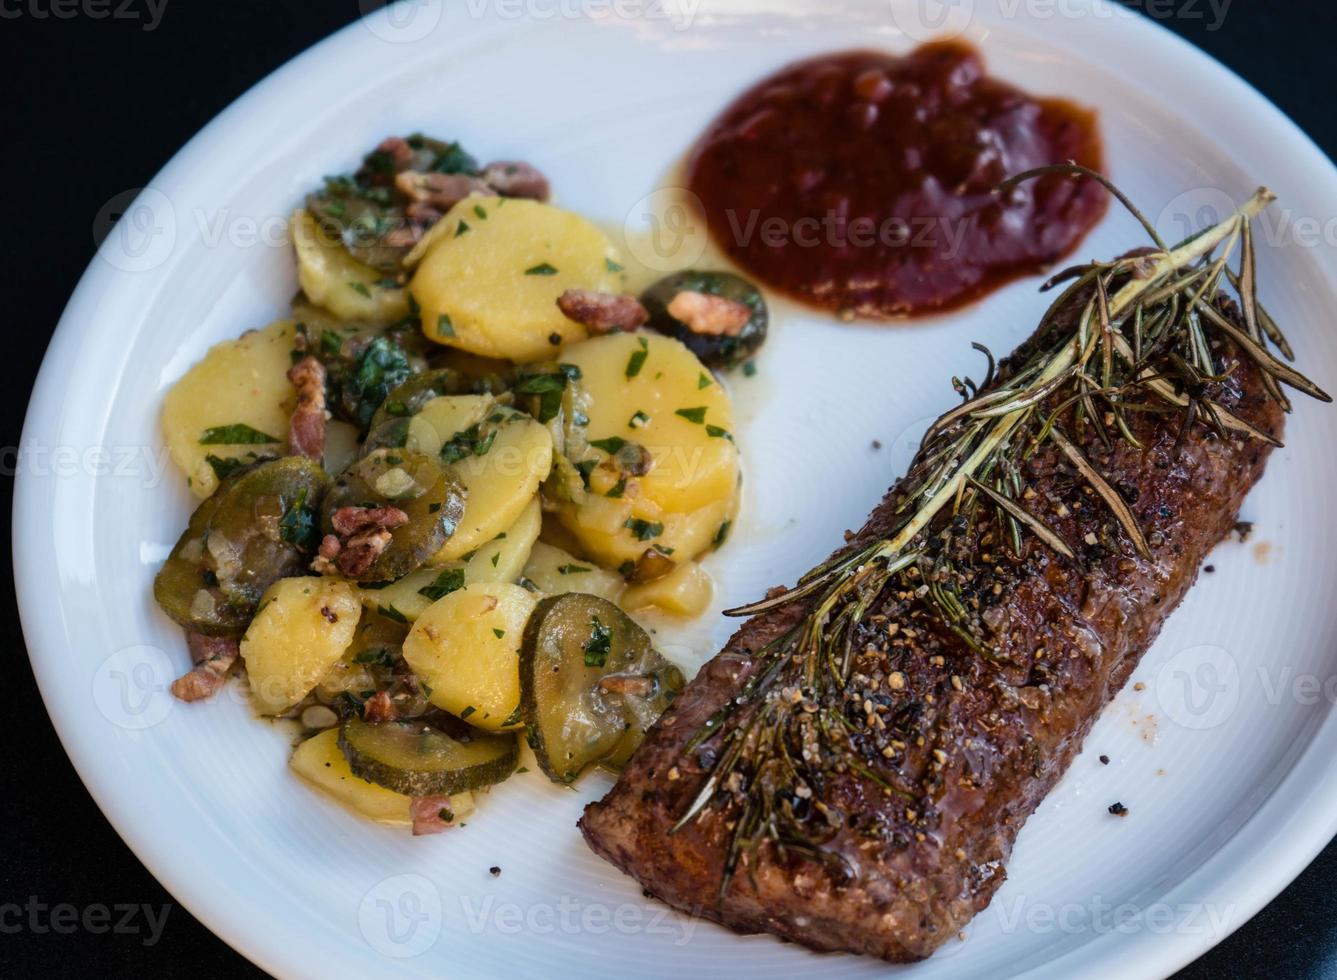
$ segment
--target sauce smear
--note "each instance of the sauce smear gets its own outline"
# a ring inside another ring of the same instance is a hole
[[[1023,184],[1001,199],[991,191],[1007,177],[1038,166],[1073,161],[1100,171],[1103,157],[1094,112],[1062,100],[1035,97],[986,75],[982,57],[973,47],[957,42],[927,44],[901,58],[872,50],[838,53],[795,64],[766,79],[738,98],[705,132],[688,163],[688,186],[702,202],[712,236],[741,266],[776,289],[841,314],[882,319],[941,311],[970,301],[1018,277],[1040,271],[1073,249],[1106,211],[1106,193],[1093,181],[1053,175]]]

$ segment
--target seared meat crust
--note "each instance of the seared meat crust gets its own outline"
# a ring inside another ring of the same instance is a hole
[[[971,571],[968,607],[987,627],[992,656],[982,656],[940,622],[918,615],[913,597],[888,588],[861,622],[849,697],[867,712],[859,743],[866,758],[894,774],[905,795],[886,791],[853,771],[827,782],[814,799],[834,829],[823,849],[833,860],[814,862],[765,842],[746,856],[721,897],[721,875],[739,807],[737,797],[719,791],[701,814],[669,834],[704,786],[721,740],[715,735],[687,754],[688,740],[756,674],[762,648],[800,622],[810,605],[802,600],[747,621],[662,717],[606,798],[587,807],[580,826],[591,847],[671,905],[743,932],[767,931],[818,950],[862,952],[898,962],[926,958],[982,910],[1005,878],[1004,863],[1025,820],[1064,773],[1101,710],[1120,688],[1192,584],[1206,555],[1232,529],[1241,503],[1263,471],[1271,447],[1259,439],[1221,438],[1195,425],[1176,454],[1181,414],[1128,413],[1142,450],[1120,441],[1105,449],[1087,425],[1082,448],[1129,504],[1147,538],[1152,558],[1140,558],[1122,527],[1051,443],[1026,463],[1027,506],[1074,547],[1082,563],[1074,566],[1029,536],[1018,558],[1003,547],[992,512],[967,525],[940,513],[929,534]],[[1215,352],[1232,372],[1211,393],[1220,403],[1261,430],[1280,437],[1284,414],[1264,391],[1259,372],[1225,342]],[[846,548],[884,537],[896,526],[900,489],[894,486]],[[735,711],[722,730],[749,717]]]

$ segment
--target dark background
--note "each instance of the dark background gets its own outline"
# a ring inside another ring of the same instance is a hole
[[[279,65],[360,14],[358,0],[229,0],[167,0],[154,29],[144,0],[128,2],[139,19],[89,17],[83,0],[73,0],[74,16],[55,18],[51,0],[0,0],[0,158],[3,225],[0,314],[10,324],[0,361],[4,405],[2,446],[16,447],[34,375],[67,298],[93,255],[93,217],[114,194],[146,184],[184,142],[236,97]],[[7,735],[0,750],[0,905],[34,896],[48,904],[175,904],[114,833],[86,793],[58,743],[34,686],[14,605],[12,580],[2,586]],[[1301,125],[1331,157],[1337,148],[1337,113],[1326,74],[1337,29],[1337,5],[1327,0],[1234,0],[1213,30],[1223,0],[1164,0],[1158,5],[1129,4],[1162,14],[1156,18],[1243,75]],[[222,976],[261,974],[176,905],[157,944],[146,949],[143,935],[33,934],[0,935],[0,975],[60,977],[94,970],[105,976]],[[1335,843],[1267,909],[1182,975],[1189,978],[1337,976],[1337,848]],[[0,476],[0,513],[8,531],[12,479]],[[1225,138],[1249,139],[1243,128]]]

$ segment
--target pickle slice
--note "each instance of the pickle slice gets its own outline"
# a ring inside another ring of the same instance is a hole
[[[355,775],[393,791],[412,796],[448,794],[479,789],[501,781],[513,772],[518,762],[518,742],[515,734],[492,734],[473,732],[456,738],[421,720],[407,721],[367,722],[354,715],[345,719],[340,730],[339,743]]]
[[[597,596],[572,593],[542,599],[529,618],[521,651],[521,708],[528,740],[543,771],[555,782],[569,783],[593,763],[619,770],[639,746],[645,733],[683,687],[683,674],[654,650],[648,635],[615,604]]]
[[[333,533],[333,513],[343,507],[395,507],[408,514],[409,522],[392,530],[390,544],[357,579],[363,582],[381,582],[399,579],[421,566],[425,560],[435,554],[454,532],[464,512],[465,488],[440,462],[425,455],[401,449],[377,449],[353,464],[336,481],[325,497],[322,522],[324,533]]]
[[[230,478],[196,509],[186,530],[155,579],[154,596],[168,616],[191,631],[212,635],[235,635],[245,630],[263,593],[280,578],[301,573],[306,563],[305,555],[314,548],[317,511],[330,479],[317,463],[301,457],[285,457],[256,465]]]

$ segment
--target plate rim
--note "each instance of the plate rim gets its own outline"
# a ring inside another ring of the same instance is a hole
[[[101,812],[141,863],[169,893],[219,938],[262,969],[279,976],[306,974],[321,961],[311,947],[271,933],[251,934],[243,914],[227,907],[201,881],[192,882],[173,844],[160,843],[115,790],[96,775],[96,743],[69,718],[56,668],[65,646],[51,611],[60,611],[60,581],[55,561],[40,545],[54,515],[54,497],[43,490],[48,479],[24,468],[16,478],[13,507],[12,552],[20,620],[30,663],[45,707],[68,758]],[[1239,912],[1221,933],[1154,935],[1145,929],[1131,935],[1105,934],[1032,969],[1025,976],[1098,974],[1115,960],[1138,973],[1167,975],[1202,955],[1248,921],[1302,872],[1337,833],[1337,773],[1326,771],[1314,750],[1324,741],[1337,746],[1337,719],[1330,713],[1314,729],[1310,743],[1256,811],[1205,862],[1164,896],[1167,901],[1192,881],[1210,895],[1234,894]],[[1117,27],[1142,43],[1150,61],[1178,57],[1186,74],[1212,78],[1224,88],[1218,99],[1244,106],[1244,114],[1303,158],[1295,164],[1337,190],[1337,168],[1312,138],[1254,86],[1229,67],[1148,17],[1135,13]],[[361,32],[392,15],[389,4],[324,37],[256,82],[193,135],[143,187],[152,188],[178,182],[183,165],[192,155],[238,126],[255,104],[299,85],[304,74],[324,72],[323,62],[337,62],[345,51],[367,43]],[[77,353],[80,336],[93,329],[93,319],[81,314],[125,275],[94,255],[72,294],[50,339],[29,400],[20,442],[20,457],[32,445],[57,445],[62,393],[60,366]],[[480,18],[455,42],[473,43],[509,28]],[[1219,853],[1259,839],[1269,846],[1251,848],[1247,861],[1223,862]],[[747,16],[751,4],[709,0],[699,8],[719,6],[732,15]],[[835,14],[868,6],[877,0],[846,0],[833,6]],[[1087,12],[1108,9],[1107,0],[1079,0]],[[326,957],[328,966],[348,963]],[[1282,807],[1282,789],[1290,790]]]

